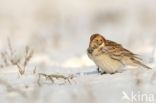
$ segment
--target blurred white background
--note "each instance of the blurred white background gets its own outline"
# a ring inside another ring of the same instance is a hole
[[[148,44],[151,45],[155,45],[156,29],[156,1],[154,0],[77,0],[79,1],[73,0],[12,0],[14,1],[6,0],[0,0],[0,47],[5,47],[5,42],[8,37],[12,40],[13,44],[21,46],[22,45],[30,45],[35,48],[37,52],[52,51],[56,50],[59,52],[62,48],[71,50],[70,48],[74,49],[75,54],[83,53],[86,48],[87,48],[90,35],[94,33],[100,33],[112,40],[114,40],[124,44],[125,45],[130,47],[135,45],[139,46],[134,42],[137,42],[142,45]],[[83,46],[84,48],[76,50],[75,49],[80,47]]]

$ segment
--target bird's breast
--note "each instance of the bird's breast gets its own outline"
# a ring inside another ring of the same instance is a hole
[[[92,57],[94,62],[97,63],[95,64],[101,68],[101,70],[102,70],[109,73],[113,73],[118,71],[119,70],[124,66],[120,61],[113,59],[109,56],[109,54],[102,53],[104,54],[98,55],[96,57],[96,55]]]

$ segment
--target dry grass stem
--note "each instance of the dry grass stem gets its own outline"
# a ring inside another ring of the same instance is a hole
[[[24,54],[24,56],[21,56],[17,58],[17,54],[16,54],[15,50],[13,50],[10,39],[8,39],[8,51],[5,51],[1,53],[1,57],[4,64],[5,65],[0,66],[3,67],[10,66],[11,65],[15,65],[18,69],[19,72],[22,76],[25,72],[25,70],[27,65],[31,59],[33,55],[33,50],[30,49],[30,47],[26,46]]]
[[[68,81],[68,84],[69,82],[71,85],[71,81],[69,81],[75,77],[73,76],[75,75],[71,74],[67,76],[66,76],[59,74],[52,74],[48,75],[43,73],[39,73],[38,84],[41,85],[40,81],[41,77],[44,77],[46,80],[50,80],[53,84],[55,81],[54,79],[63,79],[65,83]]]

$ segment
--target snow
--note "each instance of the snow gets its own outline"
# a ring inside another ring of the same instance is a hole
[[[156,44],[155,37],[156,39],[156,19],[155,21],[156,13],[155,0],[120,0],[116,1],[112,0],[99,0],[95,1],[85,0],[74,1],[70,0],[46,0],[48,1],[40,0],[16,0],[12,1],[6,0],[4,1],[0,0],[0,53],[10,52],[8,45],[8,37],[10,40],[12,48],[15,54],[13,59],[18,59],[19,57],[24,58],[25,54],[25,47],[29,46],[34,52],[33,56],[26,66],[24,75],[21,75],[17,66],[10,63],[6,66],[2,55],[0,61],[0,101],[3,103],[75,103],[156,103],[156,51],[155,53]],[[144,68],[133,69],[125,68],[126,70],[120,73],[112,74],[107,74],[101,75],[97,73],[96,66],[87,56],[86,52],[89,42],[90,34],[97,33],[103,34],[107,38],[120,43],[125,47],[137,54],[144,60],[147,65],[153,68],[152,70],[142,69]],[[54,78],[54,83],[48,78],[41,77],[40,86],[38,83],[39,77],[39,73],[62,75],[66,77],[73,73],[74,77],[70,82],[61,78]],[[141,102],[141,96],[146,94],[146,98]],[[136,100],[131,97],[132,93],[136,94]],[[124,95],[125,92],[129,99],[123,99]],[[154,96],[153,100],[150,101],[150,95]],[[10,59],[11,55],[6,58]]]

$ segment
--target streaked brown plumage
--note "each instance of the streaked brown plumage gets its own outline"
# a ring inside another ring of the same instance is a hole
[[[141,66],[146,68],[151,69],[151,68],[143,64],[141,59],[135,54],[128,50],[123,47],[122,46],[122,45],[117,43],[110,40],[105,39],[102,35],[98,34],[94,34],[90,37],[90,42],[88,50],[87,48],[87,53],[90,59],[92,59],[95,63],[103,72],[110,73],[114,73],[119,71],[124,67],[128,65],[135,66]]]

